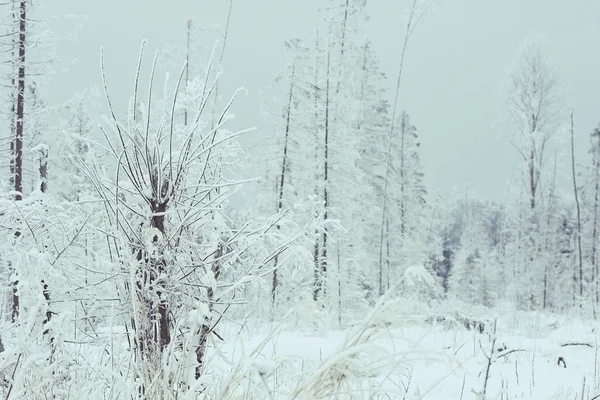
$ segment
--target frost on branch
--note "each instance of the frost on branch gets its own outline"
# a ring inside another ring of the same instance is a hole
[[[111,374],[123,376],[123,382],[112,382],[111,391],[146,398],[170,398],[174,396],[173,388],[196,397],[213,372],[209,366],[214,340],[222,340],[219,322],[242,302],[249,282],[259,280],[271,271],[272,261],[306,235],[301,229],[293,230],[293,237],[274,232],[277,224],[287,225],[285,212],[272,219],[258,220],[250,218],[238,226],[225,212],[228,198],[239,183],[228,178],[228,168],[236,164],[240,149],[236,142],[237,137],[252,130],[230,131],[224,127],[232,117],[230,110],[239,91],[235,92],[212,124],[212,115],[206,117],[204,111],[211,102],[217,82],[211,80],[211,59],[204,78],[191,79],[186,87],[187,97],[182,99],[182,83],[187,71],[184,67],[171,85],[165,85],[163,99],[154,92],[154,79],[158,57],[154,59],[145,96],[141,94],[141,54],[128,115],[122,120],[113,108],[103,64],[104,86],[110,114],[101,128],[106,144],[91,143],[90,154],[108,153],[105,169],[99,167],[99,161],[87,162],[78,157],[78,165],[91,181],[104,208],[104,217],[95,228],[104,238],[108,253],[100,280],[109,282],[116,290],[113,314],[102,316],[103,322],[123,327],[124,335],[119,337],[122,354],[111,353],[103,367],[111,370]],[[96,372],[103,375],[107,372],[96,367]]]

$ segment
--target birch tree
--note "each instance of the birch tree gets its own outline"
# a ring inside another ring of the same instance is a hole
[[[542,273],[540,263],[539,221],[544,211],[540,205],[542,192],[541,188],[547,159],[547,150],[551,139],[559,130],[563,121],[563,104],[558,79],[546,60],[541,47],[536,44],[529,44],[525,48],[510,77],[508,88],[508,97],[509,123],[517,135],[516,140],[511,142],[523,160],[524,172],[523,183],[529,207],[528,211],[523,210],[521,223],[527,226],[525,233],[527,240],[525,247],[528,260],[522,263],[524,269],[521,273],[525,275],[532,288],[521,302],[527,307],[536,307],[540,302],[541,293],[533,289]]]
[[[531,211],[535,210],[538,199],[542,174],[546,161],[546,152],[549,141],[557,132],[562,122],[563,114],[563,102],[557,77],[546,61],[542,48],[535,44],[529,44],[524,50],[510,78],[508,92],[508,105],[511,124],[519,136],[516,142],[512,142],[526,165],[526,185]]]

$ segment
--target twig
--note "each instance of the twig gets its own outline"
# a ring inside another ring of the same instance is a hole
[[[497,358],[492,362],[494,362],[500,359],[500,357],[505,357],[512,353],[521,352],[525,352],[528,350],[522,349],[515,349],[501,354],[497,356]]]
[[[486,396],[487,386],[489,378],[489,374],[492,363],[493,352],[495,348],[495,345],[497,337],[496,333],[497,331],[497,318],[494,323],[493,339],[492,342],[491,349],[491,354],[488,356],[486,356],[488,360],[484,382],[483,393],[483,398],[487,397]]]
[[[22,354],[20,353],[15,364],[15,367],[11,375],[11,385],[9,389],[6,397],[5,400],[8,400],[10,396],[12,389],[14,385],[14,379],[15,373],[17,368]]]
[[[91,216],[91,214],[87,216],[82,225],[77,231],[76,233],[70,242],[57,254],[56,258],[52,261],[51,266],[54,266],[59,259],[68,248],[73,245],[73,244],[77,238],[83,230]]]

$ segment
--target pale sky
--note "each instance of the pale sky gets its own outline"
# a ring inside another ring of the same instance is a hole
[[[557,68],[576,114],[578,155],[586,157],[590,133],[600,120],[600,55],[600,0],[430,0],[441,5],[420,23],[409,45],[401,93],[401,106],[407,110],[422,139],[422,157],[427,183],[431,191],[441,190],[447,194],[453,187],[468,184],[483,198],[501,200],[519,162],[516,151],[501,134],[511,135],[498,124],[503,98],[500,90],[522,42],[533,35],[545,41],[549,62]],[[109,84],[113,97],[121,98],[123,105],[130,95],[141,39],[148,39],[147,70],[154,51],[170,43],[183,44],[185,22],[190,16],[196,25],[207,28],[207,47],[212,47],[215,36],[210,33],[211,26],[225,23],[229,0],[53,0],[49,6],[53,14],[70,14],[87,15],[79,39],[74,43],[61,43],[59,53],[63,62],[74,60],[69,72],[56,75],[51,90],[63,101],[74,91],[85,89],[90,84],[100,85],[99,48],[104,45]],[[221,91],[225,95],[241,85],[249,89],[249,95],[241,98],[233,111],[242,126],[261,126],[259,93],[271,83],[273,76],[285,66],[283,41],[294,36],[310,39],[316,17],[315,8],[325,0],[235,0]],[[402,17],[411,0],[368,0],[370,38],[379,56],[383,70],[390,76],[389,87],[391,91],[399,60],[404,28]],[[562,186],[568,189],[566,177]]]

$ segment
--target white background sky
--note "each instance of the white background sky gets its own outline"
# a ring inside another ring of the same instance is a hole
[[[427,183],[432,191],[449,192],[452,187],[468,184],[484,198],[501,200],[519,162],[516,152],[502,135],[511,135],[498,123],[502,101],[502,85],[523,41],[530,36],[541,37],[546,44],[548,59],[557,69],[576,113],[578,155],[585,164],[590,132],[600,120],[600,0],[433,0],[440,4],[436,12],[428,14],[416,31],[409,47],[400,103],[408,111],[422,138],[422,157]],[[169,43],[183,43],[186,18],[192,17],[198,26],[224,25],[229,2],[225,0],[53,0],[48,6],[53,15],[72,14],[87,15],[79,39],[74,43],[61,43],[59,50],[63,63],[76,59],[68,74],[60,74],[54,80],[52,89],[63,101],[73,92],[93,84],[100,85],[99,48],[104,45],[111,93],[124,104],[131,92],[133,77],[141,39],[148,39],[147,65],[149,69],[153,52]],[[293,36],[310,39],[316,17],[315,9],[326,0],[235,0],[224,70],[222,93],[229,93],[239,86],[247,87],[250,95],[240,99],[234,112],[244,126],[261,126],[259,94],[285,64],[283,41]],[[368,0],[370,19],[368,30],[384,70],[392,79],[396,74],[404,28],[402,16],[410,0]],[[207,46],[211,47],[214,36],[207,33]],[[562,187],[568,188],[566,177]],[[390,78],[390,90],[395,85]]]

